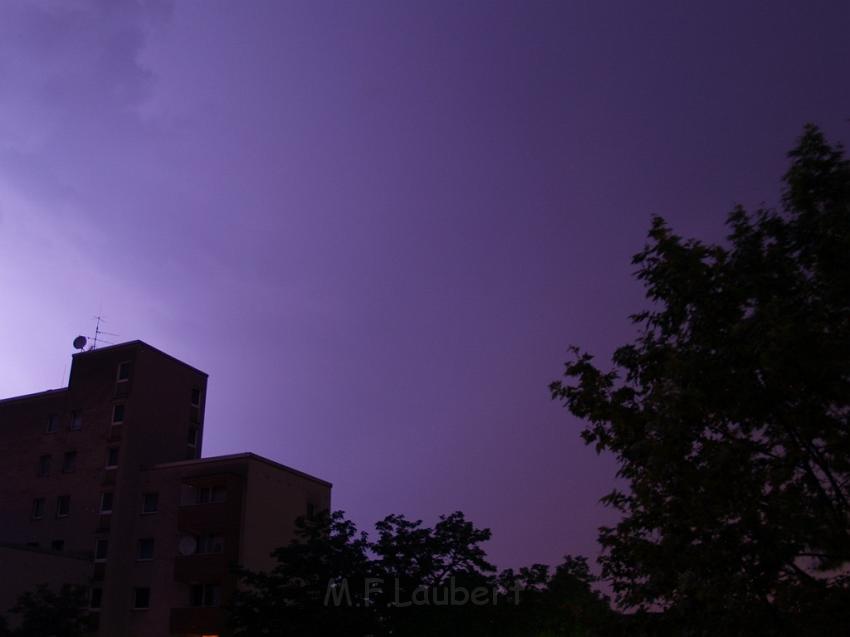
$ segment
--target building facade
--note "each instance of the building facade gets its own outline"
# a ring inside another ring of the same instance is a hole
[[[237,564],[256,570],[272,567],[271,550],[294,539],[294,519],[313,511],[330,509],[330,483],[250,453],[202,458],[207,374],[139,341],[74,354],[67,388],[0,400],[0,567],[30,565],[28,581],[0,580],[0,613],[10,607],[17,595],[35,584],[81,584],[89,587],[95,634],[108,637],[167,636],[195,637],[227,634],[221,606],[237,586],[232,567]]]

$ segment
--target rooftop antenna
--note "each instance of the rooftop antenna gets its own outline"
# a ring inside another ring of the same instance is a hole
[[[106,322],[104,317],[101,315],[96,315],[93,319],[96,319],[96,327],[92,342],[88,350],[89,351],[96,349],[98,342],[109,345],[115,344],[113,342],[103,339],[100,335],[114,336],[116,337],[120,335],[105,331],[100,328],[101,324]],[[84,348],[86,344],[86,337],[81,336],[74,340],[74,346],[78,349]],[[80,347],[77,343],[81,343]]]

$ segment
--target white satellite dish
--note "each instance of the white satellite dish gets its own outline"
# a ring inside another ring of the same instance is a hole
[[[183,535],[180,539],[178,545],[178,549],[181,555],[188,556],[195,554],[197,547],[197,541],[192,535]]]
[[[73,347],[79,350],[83,350],[87,343],[87,340],[85,336],[80,335],[75,338],[73,342]]]

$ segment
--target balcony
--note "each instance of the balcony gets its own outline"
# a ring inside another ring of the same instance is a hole
[[[177,634],[219,635],[225,630],[225,618],[221,608],[191,607],[185,608],[172,608],[170,616],[170,633]]]

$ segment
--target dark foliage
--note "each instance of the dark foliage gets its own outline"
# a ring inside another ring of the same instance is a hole
[[[22,594],[15,605],[9,612],[17,618],[12,623],[18,626],[13,631],[7,628],[4,621],[0,626],[0,635],[12,637],[81,637],[87,633],[89,624],[85,589],[80,587],[64,586],[57,592],[45,586],[40,586],[35,590]]]
[[[353,524],[339,512],[299,521],[297,541],[274,552],[278,564],[269,573],[242,572],[244,586],[228,609],[235,634],[303,637],[329,635],[415,637],[571,636],[612,634],[617,624],[606,600],[591,589],[594,581],[584,558],[567,558],[552,576],[544,565],[497,574],[480,545],[491,537],[489,530],[477,528],[459,512],[441,517],[433,529],[399,515],[390,515],[376,525],[378,538],[372,543],[365,534],[358,534]]]
[[[850,166],[840,147],[830,146],[816,127],[808,126],[790,157],[781,210],[734,211],[728,216],[729,240],[719,246],[677,236],[662,218],[654,218],[647,247],[634,258],[638,278],[645,285],[649,309],[632,316],[640,336],[616,350],[611,371],[599,370],[590,354],[573,347],[563,381],[551,384],[551,394],[588,423],[581,435],[587,443],[615,454],[629,490],[612,492],[604,501],[624,514],[619,525],[601,530],[603,575],[611,580],[620,603],[627,607],[666,611],[666,621],[684,635],[823,634],[850,625],[847,567],[850,562],[850,220]]]

